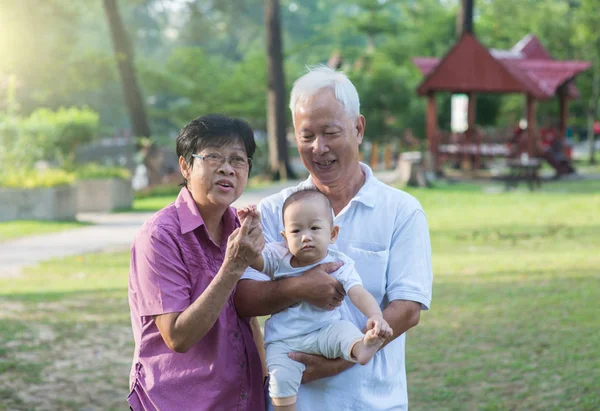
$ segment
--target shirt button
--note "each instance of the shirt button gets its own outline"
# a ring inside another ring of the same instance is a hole
[[[238,339],[239,338],[239,334],[236,330],[233,335],[235,339]]]
[[[242,369],[244,369],[246,365],[246,362],[241,362],[240,365]]]
[[[246,393],[242,393],[241,395],[241,399],[246,399],[246,395],[247,397]]]

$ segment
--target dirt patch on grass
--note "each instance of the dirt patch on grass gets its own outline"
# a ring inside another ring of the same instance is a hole
[[[64,324],[31,324],[27,331],[14,336],[11,340],[2,342],[4,354],[0,359],[0,369],[4,370],[0,375],[0,384],[3,388],[7,398],[3,400],[3,405],[12,410],[118,410],[127,409],[128,379],[133,349],[131,330],[128,325],[100,324],[95,325],[85,324],[74,333],[64,330]]]

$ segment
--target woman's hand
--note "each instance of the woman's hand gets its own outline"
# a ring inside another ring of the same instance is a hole
[[[260,220],[253,216],[249,216],[243,219],[241,226],[232,232],[228,239],[224,262],[233,274],[239,279],[246,268],[256,260],[260,255],[264,247],[265,243]]]

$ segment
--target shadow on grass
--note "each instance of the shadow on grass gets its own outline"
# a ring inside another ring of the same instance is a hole
[[[599,242],[600,225],[572,225],[559,222],[555,224],[525,225],[516,225],[512,224],[482,227],[477,229],[431,229],[431,238],[446,237],[455,240],[454,245],[460,245],[466,243],[510,243],[514,245],[519,242],[535,239],[545,241],[550,241],[558,239],[575,239],[580,242],[585,238],[590,237],[595,242]]]

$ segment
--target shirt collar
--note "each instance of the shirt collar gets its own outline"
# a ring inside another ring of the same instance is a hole
[[[183,186],[175,202],[175,205],[179,219],[182,234],[185,234],[194,230],[204,224],[204,222],[200,214],[196,204],[191,194],[187,188]]]
[[[203,219],[191,194],[187,188],[183,186],[175,202],[175,204],[180,224],[182,234],[188,233],[205,224],[204,223]],[[227,237],[239,225],[235,211],[232,207],[228,207],[223,217],[224,225],[223,229]]]
[[[365,175],[365,181],[363,185],[355,196],[351,200],[351,202],[354,201],[362,203],[367,206],[371,208],[375,207],[376,184],[377,180],[376,180],[370,167],[364,163],[360,162],[360,166],[362,171]],[[316,188],[311,175],[309,177],[301,184],[301,188]]]

